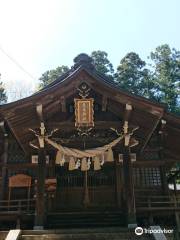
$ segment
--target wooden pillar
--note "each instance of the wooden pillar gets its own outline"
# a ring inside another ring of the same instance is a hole
[[[122,190],[122,184],[121,177],[122,179],[121,174],[121,167],[119,163],[118,165],[118,161],[115,161],[115,168],[116,184],[116,199],[117,207],[120,208],[121,208],[121,204]]]
[[[174,193],[176,197],[177,195],[177,191],[176,178],[174,178],[173,181],[174,189]]]
[[[158,139],[159,145],[159,147],[162,149],[159,152],[159,158],[162,160],[164,160],[164,154],[165,138],[165,133],[166,121],[162,119],[161,122],[160,128],[158,133],[159,135]],[[168,194],[168,184],[166,174],[166,169],[165,165],[163,166],[161,166],[160,169],[161,178],[162,190],[164,194]]]
[[[130,227],[134,227],[136,224],[136,214],[135,201],[134,188],[133,179],[132,164],[130,156],[130,148],[129,146],[125,146],[124,148],[123,167],[124,184],[124,188],[125,206],[126,220],[129,228]]]
[[[45,178],[46,162],[46,158],[45,149],[43,148],[39,148],[38,156],[38,160],[37,179],[37,184],[36,203],[36,207],[35,224],[34,229],[44,229],[45,218],[46,214],[45,199]]]
[[[164,194],[168,194],[169,189],[168,188],[168,184],[166,175],[166,171],[165,166],[161,166],[160,169],[161,178],[162,190]]]
[[[5,199],[5,195],[7,187],[6,185],[7,183],[7,170],[8,154],[8,134],[6,133],[4,133],[4,146],[2,160],[2,179],[1,183],[0,196],[0,200],[4,200]]]
[[[89,197],[88,181],[88,171],[85,171],[84,174],[84,198],[83,203],[85,208],[88,207],[90,202]]]
[[[38,154],[38,159],[37,178],[37,183],[36,202],[36,207],[35,224],[34,229],[38,229],[40,230],[44,228],[45,219],[46,213],[46,206],[45,201],[46,203],[45,196],[45,187],[46,167],[46,160],[45,143],[44,139],[46,130],[45,127],[43,115],[43,107],[41,103],[38,103],[36,106],[36,110],[37,116],[39,120],[40,124],[40,135],[36,134],[36,135],[38,138],[39,145]]]
[[[124,124],[123,128],[125,140],[124,138],[124,146],[123,165],[123,179],[124,187],[123,185],[124,190],[125,210],[126,218],[126,222],[129,228],[135,227],[137,226],[136,221],[136,216],[135,197],[134,191],[133,176],[133,172],[131,159],[130,152],[130,139],[133,132],[130,135],[129,130],[129,121],[132,110],[132,106],[130,104],[126,104],[126,106],[124,116]]]

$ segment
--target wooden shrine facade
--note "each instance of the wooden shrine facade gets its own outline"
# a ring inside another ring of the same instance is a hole
[[[28,217],[32,217],[35,228],[43,228],[46,224],[48,215],[64,211],[105,211],[118,210],[124,217],[126,224],[136,224],[142,216],[153,222],[153,217],[174,216],[178,224],[180,207],[178,191],[169,191],[168,182],[175,182],[179,175],[178,171],[172,172],[180,161],[180,150],[178,140],[180,136],[180,118],[166,112],[165,107],[161,105],[123,91],[112,81],[95,70],[91,58],[84,54],[80,54],[75,60],[74,66],[66,73],[48,86],[31,96],[11,103],[0,106],[0,142],[0,220]]]

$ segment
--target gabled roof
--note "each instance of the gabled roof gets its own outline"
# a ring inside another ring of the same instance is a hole
[[[0,109],[3,109],[9,106],[14,106],[33,99],[35,97],[44,95],[44,93],[47,93],[58,87],[60,85],[69,80],[77,75],[82,71],[86,71],[88,74],[109,87],[110,87],[115,90],[120,92],[120,93],[141,101],[148,103],[151,105],[159,107],[162,109],[165,109],[165,105],[161,103],[156,102],[152,100],[150,100],[144,97],[133,94],[123,89],[111,78],[97,71],[92,63],[92,60],[88,55],[84,54],[80,54],[74,59],[75,63],[70,70],[69,70],[54,81],[35,93],[28,97],[9,103],[0,106]]]
[[[139,137],[141,140],[141,147],[145,147],[145,146],[160,122],[162,118],[167,119],[167,125],[177,129],[175,135],[168,129],[170,135],[178,137],[176,135],[177,131],[180,138],[180,118],[174,116],[166,112],[164,105],[149,100],[143,97],[131,94],[123,90],[111,79],[97,71],[93,65],[92,59],[85,54],[80,54],[75,60],[74,66],[66,73],[50,84],[34,94],[26,98],[0,106],[0,113],[7,122],[21,146],[24,147],[32,137],[29,132],[29,128],[34,128],[40,125],[37,117],[35,107],[37,103],[42,103],[44,107],[45,111],[49,111],[48,116],[51,112],[60,111],[61,97],[68,98],[76,94],[76,90],[79,84],[84,81],[88,83],[92,89],[100,95],[105,95],[109,100],[109,110],[113,112],[119,117],[123,117],[123,109],[126,103],[132,104],[133,108],[134,108],[132,120],[135,125],[140,125],[141,128]],[[175,152],[179,152],[179,147],[175,145]],[[59,121],[62,121],[60,116]]]

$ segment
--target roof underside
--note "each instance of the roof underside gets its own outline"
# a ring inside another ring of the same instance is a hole
[[[40,124],[36,111],[37,104],[43,104],[43,115],[46,127],[50,131],[57,127],[65,131],[72,131],[75,129],[74,124],[74,114],[70,114],[67,109],[66,113],[61,106],[65,103],[67,108],[67,106],[73,105],[74,97],[78,97],[77,92],[77,88],[82,82],[86,82],[91,89],[90,96],[94,97],[95,103],[102,107],[104,97],[107,97],[107,108],[106,113],[99,114],[105,118],[101,119],[98,115],[99,120],[95,118],[95,128],[109,129],[111,127],[118,128],[118,119],[119,121],[119,129],[122,125],[122,121],[124,118],[125,104],[131,104],[133,108],[132,114],[130,118],[130,124],[133,126],[139,126],[139,128],[135,134],[140,143],[136,151],[141,151],[146,145],[162,118],[167,120],[166,133],[167,133],[166,142],[166,150],[171,154],[178,158],[180,152],[177,139],[180,137],[180,119],[164,112],[164,106],[152,102],[142,97],[135,96],[125,92],[118,88],[113,82],[104,77],[95,70],[91,70],[83,66],[81,66],[73,71],[72,70],[56,81],[37,93],[27,98],[1,106],[0,111],[2,117],[6,120],[9,127],[14,134],[17,140],[25,151],[30,151],[29,142],[34,140],[34,135],[28,130],[39,128]],[[112,115],[113,117],[108,117],[108,115]]]

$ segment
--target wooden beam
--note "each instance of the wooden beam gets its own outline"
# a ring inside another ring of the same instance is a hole
[[[169,151],[171,150],[166,148],[164,151],[165,154],[169,156],[172,156],[172,158],[176,159],[177,162],[180,162],[180,158],[179,153],[175,154],[176,153],[172,153],[172,151]]]
[[[131,112],[132,110],[132,105],[131,105],[127,103],[125,108],[124,121],[129,121]]]
[[[35,169],[35,170],[38,168],[38,164],[28,163],[10,163],[6,165],[8,169],[16,170],[21,169]],[[53,164],[46,164],[46,168],[52,168],[54,167]],[[3,165],[3,163],[0,163],[0,167],[4,166]]]
[[[115,185],[116,189],[116,199],[117,207],[120,208],[122,207],[122,194],[123,186],[122,181],[123,183],[122,179],[123,181],[122,176],[122,166],[118,163],[118,159],[116,159],[115,162],[115,169],[114,167],[115,171],[116,181]]]
[[[34,229],[42,229],[44,228],[45,220],[45,186],[46,166],[46,158],[44,137],[45,133],[45,128],[43,114],[43,109],[42,104],[38,104],[36,107],[36,111],[40,121],[40,134],[38,137],[39,144],[38,155],[38,160],[37,179],[37,183],[36,202],[36,209],[35,224]]]
[[[175,158],[174,160],[167,158],[162,161],[163,160],[138,160],[134,162],[132,162],[132,165],[136,167],[137,166],[146,166],[153,167],[165,165],[170,164],[176,163],[176,162]],[[38,164],[28,163],[9,163],[8,165],[7,163],[7,168],[10,169],[14,170],[23,169],[36,169],[38,168]],[[46,164],[46,168],[52,168],[54,167],[53,164]],[[0,163],[0,167],[4,166],[3,165],[3,163]],[[122,163],[118,163],[118,165],[122,165]],[[57,166],[59,166],[58,164]]]
[[[131,103],[133,102],[133,106],[134,106],[145,111],[157,116],[161,115],[164,110],[165,109],[161,106],[158,106],[149,100],[145,100],[147,99],[140,97],[130,95],[132,94],[125,93],[120,90],[115,91],[115,89],[110,87],[109,85],[107,86],[94,82],[90,86],[93,90],[100,93],[101,95],[106,94],[109,100],[110,99],[114,100],[117,102],[122,104]],[[116,95],[115,93],[116,91]]]
[[[8,167],[7,169],[8,157],[8,147],[9,143],[7,130],[6,130],[5,126],[5,122],[3,121],[1,122],[0,123],[0,127],[2,131],[4,136],[3,143],[3,147],[2,164],[2,177],[0,193],[0,200],[4,200],[5,198],[6,189],[7,175],[7,171]]]
[[[130,136],[128,133],[129,131],[129,121],[132,109],[132,106],[130,104],[126,104],[124,118],[124,124],[123,129],[125,136],[125,146],[129,146]]]
[[[160,148],[159,155],[159,156],[162,160],[164,157],[165,141],[165,131],[166,121],[163,119],[161,119],[161,120],[158,132],[158,143]]]
[[[134,186],[132,176],[133,176],[132,171],[132,164],[130,156],[130,148],[129,146],[125,146],[124,148],[123,163],[123,174],[124,180],[123,182],[124,186],[125,198],[126,208],[125,206],[126,212],[126,221],[128,226],[132,224],[136,224],[136,216],[135,201]]]
[[[36,203],[36,207],[35,224],[34,229],[39,230],[40,230],[44,229],[45,217],[45,211],[46,213],[45,204],[45,178],[46,156],[44,148],[39,148],[38,155],[38,163],[37,180],[37,184]]]
[[[166,165],[171,164],[173,164],[177,161],[173,160],[167,158],[163,160],[142,160],[131,163],[134,165],[132,166],[139,167],[146,167],[144,166],[149,167],[157,167]]]
[[[107,109],[107,97],[108,96],[104,95],[102,97],[102,110],[104,113]]]
[[[169,129],[171,129],[176,132],[180,134],[180,129],[172,126],[168,124],[167,127]]]
[[[130,153],[130,137],[131,137],[129,133],[129,121],[132,110],[132,106],[130,104],[126,103],[125,111],[124,116],[124,124],[123,129],[125,136],[124,149],[123,154],[123,172],[124,182],[123,180],[124,188],[124,194],[126,206],[125,208],[126,212],[126,221],[128,225],[128,226],[132,224],[136,224],[136,219],[135,200],[134,187],[133,180],[132,175],[133,177],[132,170],[132,163]]]
[[[164,130],[165,132],[166,121],[163,119],[161,119],[160,125],[158,133],[159,134],[158,138],[158,142],[159,146],[161,149],[159,152],[159,156],[161,160],[164,160],[164,147],[165,141],[164,143],[165,138],[165,134]],[[160,169],[161,180],[162,186],[162,192],[163,190],[164,194],[168,194],[169,188],[168,189],[168,184],[166,174],[166,170],[165,166],[161,166]]]
[[[65,130],[63,131],[67,130],[72,131],[70,130],[75,130],[74,122],[68,121],[56,121],[58,122],[54,121],[52,121],[48,122],[47,120],[46,125],[48,127],[55,128],[59,128]],[[122,127],[122,123],[119,121],[96,121],[95,124],[95,129],[106,129],[115,128],[120,129]],[[134,128],[135,127],[134,125],[130,125],[130,128]]]
[[[42,104],[37,104],[36,109],[37,114],[40,121],[40,122],[44,122],[43,117],[43,108]]]
[[[17,133],[11,123],[7,118],[6,120],[7,124],[11,130],[11,131],[13,134],[19,145],[23,151],[25,154],[26,152],[26,150],[24,146],[19,138]]]
[[[144,143],[141,149],[140,153],[142,154],[149,141],[152,136],[160,121],[162,117],[162,116],[163,115],[159,116],[153,125]]]
[[[60,99],[62,112],[66,112],[66,100],[64,96],[60,96],[62,97]]]

